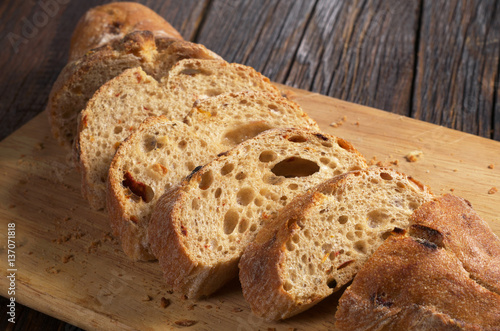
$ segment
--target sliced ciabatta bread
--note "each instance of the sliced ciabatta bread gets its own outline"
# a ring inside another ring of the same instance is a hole
[[[76,60],[84,55],[87,51],[104,45],[115,39],[121,39],[127,34],[136,31],[150,31],[156,36],[178,39],[183,39],[179,32],[172,27],[165,19],[149,8],[141,4],[134,2],[114,2],[91,8],[81,17],[76,26],[72,35],[69,56],[69,61]]]
[[[500,241],[486,224],[475,212],[466,200],[452,195],[446,195],[421,205],[411,216],[409,232],[410,236],[392,236],[383,243],[363,266],[342,296],[335,316],[337,329],[345,331],[352,330],[494,330],[500,326],[500,296],[498,292],[498,286],[500,278]]]
[[[158,79],[164,76],[171,66],[181,59],[189,58],[220,59],[218,55],[208,50],[204,46],[184,41],[166,38],[156,37],[149,31],[137,31],[126,35],[123,39],[115,40],[103,46],[86,53],[83,57],[69,63],[62,70],[52,88],[46,109],[50,120],[52,132],[61,145],[71,147],[77,128],[77,116],[97,89],[106,82],[129,68],[142,67],[144,71]]]
[[[278,215],[274,221],[267,224],[245,251],[240,263],[240,279],[244,296],[255,314],[269,320],[284,319],[310,308],[351,280],[362,265],[392,231],[408,228],[410,214],[424,202],[433,198],[427,188],[411,178],[388,168],[372,168],[340,175],[324,183],[291,201]]]
[[[286,108],[294,108],[298,110],[288,111],[286,115],[297,117],[304,114],[297,105],[282,98],[279,91],[271,84],[267,78],[256,72],[253,68],[237,64],[231,64],[218,60],[198,60],[186,59],[178,62],[170,71],[162,83],[145,73],[140,67],[127,70],[101,87],[94,95],[80,115],[77,140],[75,144],[75,155],[82,177],[82,193],[93,209],[100,209],[105,207],[105,182],[109,164],[118,145],[149,116],[164,115],[173,120],[182,120],[192,108],[195,101],[204,97],[218,95],[225,92],[252,91],[268,92],[283,100],[282,103],[287,103]],[[283,125],[306,126],[305,115],[304,120],[296,121],[284,120]],[[311,119],[311,125],[315,124]]]
[[[192,128],[179,121],[170,121],[165,116],[148,118],[137,130],[124,141],[118,150],[109,168],[108,193],[108,212],[114,234],[119,236],[124,252],[131,258],[135,260],[149,260],[154,259],[149,250],[146,235],[147,225],[154,205],[165,190],[178,182],[188,174],[198,165],[206,163],[219,152],[218,146],[206,138],[200,138]]]
[[[111,223],[116,235],[120,237],[125,253],[134,260],[152,259],[145,235],[152,208],[165,189],[177,184],[197,166],[207,163],[219,153],[228,150],[245,139],[250,138],[267,129],[285,126],[303,127],[317,129],[316,123],[303,113],[296,104],[279,96],[263,92],[241,92],[224,94],[216,97],[201,100],[186,119],[187,124],[182,123],[168,129],[169,137],[165,138],[154,149],[148,148],[148,141],[154,137],[156,141],[167,133],[160,126],[172,126],[165,118],[146,120],[132,136],[122,143],[112,161],[103,157],[106,152],[101,149],[100,162],[93,162],[94,167],[102,167],[102,177],[109,167],[107,202]],[[124,185],[126,176],[134,178],[150,188],[150,192],[154,193],[154,199],[130,199],[130,185]],[[164,176],[159,176],[158,172],[149,170],[152,166],[165,171]],[[97,185],[101,183],[97,177]]]
[[[329,177],[350,170],[366,167],[365,159],[346,141],[332,136],[303,129],[271,129],[243,142],[201,168],[196,168],[183,182],[180,186],[169,191],[158,200],[149,224],[148,237],[153,254],[157,257],[167,282],[178,294],[193,298],[211,294],[229,280],[237,275],[237,265],[244,248],[252,241],[259,230],[276,212],[296,195]]]

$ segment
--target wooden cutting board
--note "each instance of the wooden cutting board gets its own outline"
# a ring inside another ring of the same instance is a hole
[[[15,223],[15,257],[16,281],[15,298],[17,302],[85,329],[136,329],[145,330],[186,328],[199,330],[250,330],[274,328],[278,330],[313,330],[333,329],[333,316],[340,293],[328,298],[309,311],[279,323],[267,323],[253,315],[243,298],[237,281],[229,284],[209,299],[198,301],[181,300],[166,291],[157,262],[130,262],[123,254],[117,241],[111,236],[106,214],[90,210],[80,194],[80,177],[70,163],[70,153],[57,145],[51,136],[46,114],[42,113],[9,137],[0,143],[0,237],[1,295],[9,298],[7,235],[8,223]],[[323,131],[348,139],[369,160],[380,161],[408,174],[429,185],[436,194],[452,192],[469,200],[498,236],[500,233],[500,192],[491,194],[493,187],[500,189],[500,143],[438,126],[308,92],[287,88],[289,96],[300,104],[319,124]],[[406,162],[405,155],[416,150],[423,151],[417,162]]]

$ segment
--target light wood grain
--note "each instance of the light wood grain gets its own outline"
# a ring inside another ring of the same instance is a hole
[[[132,330],[177,329],[176,321],[191,320],[197,323],[190,328],[205,330],[250,330],[272,328],[285,331],[290,328],[324,330],[333,328],[333,317],[340,292],[325,300],[309,311],[281,323],[267,323],[253,316],[243,298],[236,280],[208,299],[196,302],[181,300],[169,293],[163,285],[161,271],[156,263],[133,263],[126,258],[117,242],[111,238],[109,225],[105,213],[92,211],[80,196],[79,177],[71,164],[69,153],[58,146],[50,136],[46,115],[43,113],[0,143],[0,241],[6,243],[7,223],[16,222],[17,302],[86,329],[117,329]],[[323,130],[351,141],[369,159],[375,156],[383,162],[398,160],[400,165],[394,167],[409,174],[429,185],[437,195],[454,189],[454,193],[468,199],[490,225],[496,234],[500,234],[500,194],[487,194],[492,186],[500,187],[500,143],[419,121],[300,90],[288,89],[289,93],[320,125]],[[0,294],[7,297],[7,252],[4,244],[0,251]],[[405,161],[404,156],[411,150],[423,150],[423,158],[414,164]],[[161,297],[171,300],[169,307],[161,308]],[[336,127],[330,126],[332,122],[342,123]]]

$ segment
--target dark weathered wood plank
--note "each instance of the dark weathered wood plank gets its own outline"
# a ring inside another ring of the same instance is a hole
[[[73,29],[82,15],[90,8],[108,2],[101,0],[77,1],[44,1],[38,2],[9,0],[0,3],[0,67],[2,71],[0,78],[0,141],[44,109],[52,85],[63,67],[67,62],[69,43]],[[196,0],[182,1],[182,5],[174,0],[161,2],[149,0],[142,2],[155,10],[164,17],[188,39],[195,34],[208,0],[200,1]],[[53,7],[44,7],[40,3],[51,3]]]
[[[253,67],[274,81],[284,83],[304,30],[316,2],[312,0],[291,1],[283,0],[259,1],[234,1],[214,0],[208,10],[206,18],[196,41],[205,45],[222,56],[228,61],[242,63]]]
[[[498,1],[486,0],[438,0],[425,0],[423,5],[418,62],[415,85],[412,117],[486,137],[492,137],[494,99],[498,89],[498,71],[500,51],[500,5]],[[494,125],[498,126],[499,117]],[[498,139],[499,133],[493,135]]]
[[[307,89],[338,98],[402,114],[409,114],[410,104],[419,8],[419,1],[362,1],[341,1],[319,0],[298,51],[286,83],[301,88]]]

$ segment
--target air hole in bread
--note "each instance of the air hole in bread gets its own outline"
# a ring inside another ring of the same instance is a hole
[[[307,239],[311,239],[311,234],[309,230],[307,229],[305,229],[303,233],[304,233],[304,235]]]
[[[381,172],[380,175],[381,178],[385,180],[389,180],[388,181],[393,179],[393,178],[389,173]]]
[[[239,233],[243,233],[247,230],[249,225],[249,221],[245,218],[243,218],[239,223],[238,227],[238,231]]]
[[[327,158],[320,158],[320,162],[326,165],[328,165],[330,162],[331,161]]]
[[[288,141],[298,143],[302,143],[307,141],[307,138],[304,137],[299,135],[294,135],[296,136],[293,136],[289,138],[288,137]]]
[[[332,245],[330,244],[323,244],[322,247],[321,246],[323,252],[326,253],[330,252],[332,249]]]
[[[273,161],[277,158],[277,154],[273,151],[264,151],[260,154],[259,159],[260,161],[265,163]]]
[[[226,175],[230,173],[231,173],[235,166],[233,165],[235,164],[227,163],[221,169],[221,175],[225,176]]]
[[[196,198],[193,198],[192,202],[191,206],[192,204],[192,209],[194,210],[198,210],[200,208],[200,204],[199,199],[195,197]]]
[[[260,121],[258,122],[253,122],[242,125],[232,130],[225,133],[224,138],[226,144],[233,146],[238,144],[244,141],[254,137],[260,133],[267,130],[271,128],[269,124]]]
[[[224,233],[229,235],[233,232],[235,228],[238,223],[239,216],[237,211],[233,209],[229,209],[226,213],[224,217]]]
[[[178,144],[179,149],[184,150],[187,146],[187,142],[185,140],[181,140]]]
[[[257,229],[257,225],[255,224],[253,224],[251,225],[249,230],[252,232],[256,231]]]
[[[268,104],[268,107],[271,111],[278,112],[278,106],[274,104]]]
[[[333,147],[333,144],[330,142],[324,141],[320,143],[325,147],[329,148]]]
[[[338,223],[341,224],[346,224],[348,220],[348,216],[344,215],[342,215],[338,217]]]
[[[275,185],[280,185],[284,180],[285,179],[281,176],[277,176],[273,174],[265,174],[263,177],[263,182],[268,184]]]
[[[361,241],[357,241],[354,245],[354,249],[360,253],[365,254],[367,253],[367,246],[365,241],[363,240],[359,240]]]
[[[202,174],[200,183],[199,184],[199,188],[202,190],[206,190],[212,185],[213,181],[213,175],[211,170],[208,170],[208,171]]]
[[[195,168],[196,167],[194,163],[191,161],[187,161],[185,165],[189,172],[192,172]]]
[[[391,237],[392,231],[387,231],[385,232],[381,235],[381,238],[384,240],[386,240],[390,235]]]
[[[254,199],[254,204],[257,206],[262,206],[264,201],[261,197],[258,197]]]
[[[237,194],[237,200],[238,204],[245,206],[246,206],[252,202],[255,196],[255,193],[253,189],[249,187],[245,187],[245,188],[240,189]]]
[[[289,251],[293,251],[295,249],[295,245],[293,244],[291,240],[288,240],[286,243],[286,249]]]
[[[217,199],[221,196],[222,190],[220,187],[219,188],[218,187],[214,193],[214,197]]]
[[[116,134],[120,134],[123,130],[123,127],[119,126],[116,126],[114,129],[114,133]]]
[[[286,178],[301,177],[306,177],[312,175],[320,170],[319,166],[314,162],[309,160],[297,157],[290,157],[276,164],[271,170],[276,176],[282,176]]]
[[[337,281],[333,279],[334,280],[329,281],[327,285],[329,288],[334,289],[337,287]]]
[[[246,173],[242,172],[240,172],[234,177],[238,180],[242,180],[246,178],[247,177]]]
[[[294,183],[291,184],[287,187],[291,190],[296,190],[298,189],[298,185]]]
[[[355,240],[355,236],[353,232],[352,231],[348,231],[350,232],[347,232],[346,236],[348,240],[353,241]]]
[[[376,209],[371,211],[367,214],[368,220],[368,225],[372,228],[374,228],[387,224],[390,218],[390,215],[388,214],[383,210],[379,209]]]
[[[316,269],[314,264],[313,263],[309,263],[308,266],[308,271],[310,275],[314,275],[315,273],[315,269]]]
[[[283,285],[283,289],[286,291],[288,291],[292,289],[293,287],[293,286],[290,282],[286,281]]]
[[[300,239],[299,235],[298,234],[294,234],[292,237],[292,241],[295,243],[298,243]]]

